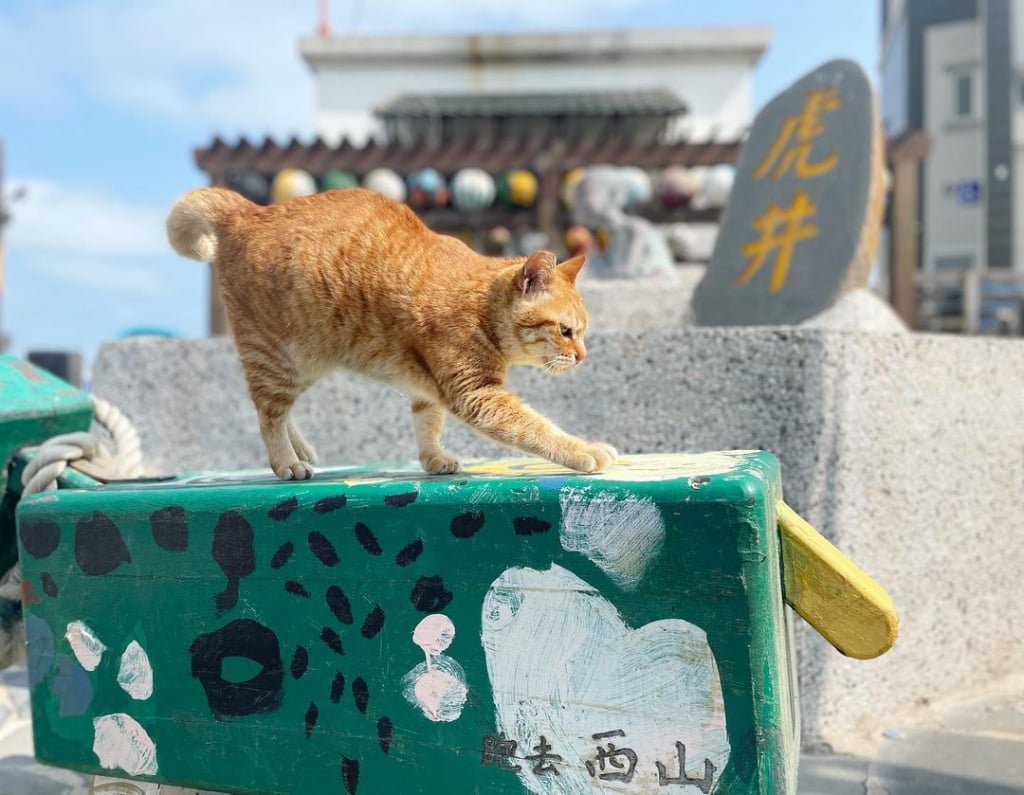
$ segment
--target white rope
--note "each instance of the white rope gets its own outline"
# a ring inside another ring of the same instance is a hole
[[[22,475],[22,497],[57,488],[57,480],[63,473],[69,462],[81,459],[91,460],[109,472],[110,479],[131,479],[141,475],[141,447],[137,432],[125,415],[111,404],[100,398],[93,396],[94,409],[94,420],[112,439],[114,446],[113,452],[102,442],[99,436],[91,432],[79,432],[60,435],[47,440],[39,447],[35,456],[26,467]]]
[[[94,406],[94,423],[102,433],[78,432],[55,436],[38,447],[35,455],[22,472],[22,497],[57,489],[58,481],[70,462],[83,459],[91,461],[101,468],[109,479],[132,479],[142,475],[142,458],[140,441],[137,432],[125,415],[113,405],[100,398],[91,396]],[[0,671],[23,656],[24,648],[23,627],[20,621],[7,632],[0,631]],[[9,571],[0,574],[0,598],[15,602],[20,602],[21,576],[20,564],[16,563]],[[102,438],[105,434],[113,442],[112,450]]]

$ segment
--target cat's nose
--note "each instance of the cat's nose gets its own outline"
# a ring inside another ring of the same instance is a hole
[[[585,349],[580,348],[575,351],[575,358],[577,363],[581,363],[586,357],[586,353]]]

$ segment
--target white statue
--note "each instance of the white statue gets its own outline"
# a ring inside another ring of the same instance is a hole
[[[676,272],[673,256],[663,235],[651,222],[644,218],[624,213],[630,197],[630,183],[627,175],[618,168],[611,166],[590,167],[576,185],[574,211],[575,221],[593,229],[605,229],[608,233],[608,241],[603,251],[596,247],[592,247],[587,257],[588,264],[585,270],[590,277],[605,278],[674,277]]]

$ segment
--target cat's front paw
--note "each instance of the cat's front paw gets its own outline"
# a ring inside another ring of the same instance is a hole
[[[454,474],[461,471],[461,464],[458,459],[446,452],[442,450],[435,452],[420,456],[420,462],[424,469],[428,474],[435,475]]]
[[[581,442],[578,448],[567,463],[570,468],[587,473],[601,472],[608,468],[618,457],[617,450],[606,443],[595,443]]]
[[[278,478],[282,480],[307,480],[312,478],[314,471],[312,466],[308,463],[304,461],[295,461],[288,464],[272,466],[273,471]]]

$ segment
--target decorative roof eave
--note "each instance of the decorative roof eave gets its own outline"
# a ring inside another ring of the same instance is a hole
[[[217,136],[208,147],[194,149],[194,159],[199,169],[216,178],[232,171],[250,170],[270,175],[284,168],[300,168],[316,174],[332,168],[363,174],[376,167],[388,167],[400,172],[410,172],[430,165],[448,174],[465,167],[474,166],[493,172],[517,167],[558,171],[599,163],[658,168],[673,165],[693,166],[736,162],[745,136],[719,140],[660,142],[644,142],[612,136],[575,140],[526,136],[503,136],[488,147],[475,140],[461,139],[438,145],[404,146],[396,142],[381,144],[373,140],[358,148],[344,139],[335,147],[319,139],[305,145],[293,139],[285,147],[268,138],[256,146],[244,138],[232,147]]]

